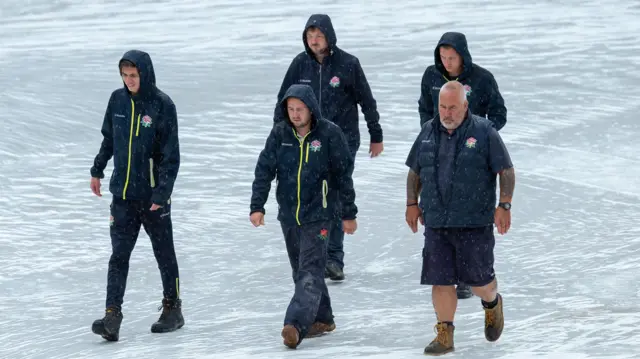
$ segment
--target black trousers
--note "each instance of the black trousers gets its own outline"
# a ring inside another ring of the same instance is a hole
[[[300,341],[305,337],[314,322],[332,323],[333,319],[330,296],[324,278],[324,273],[327,257],[327,245],[330,238],[330,232],[331,222],[317,222],[295,226],[289,226],[281,225],[285,240],[288,255],[292,271],[292,276],[295,286],[294,293],[286,312],[284,321],[284,325],[293,324],[300,332]]]
[[[164,297],[170,299],[179,299],[179,273],[173,240],[171,212],[171,200],[156,211],[149,211],[152,205],[151,201],[127,200],[114,196],[111,205],[110,233],[112,246],[112,254],[109,261],[107,286],[106,307],[116,307],[121,308],[125,291],[129,268],[129,261],[142,225],[150,238],[162,280]]]

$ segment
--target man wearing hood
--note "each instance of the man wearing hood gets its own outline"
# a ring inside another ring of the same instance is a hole
[[[129,267],[129,260],[142,225],[150,239],[160,272],[163,286],[162,313],[158,321],[152,325],[151,331],[155,333],[169,332],[181,328],[184,324],[181,308],[178,267],[173,241],[171,213],[171,196],[179,168],[180,158],[176,107],[170,97],[157,88],[152,61],[147,53],[135,49],[125,53],[118,64],[124,86],[111,94],[102,125],[103,142],[90,170],[92,192],[98,196],[102,196],[100,189],[107,163],[113,157],[114,169],[110,179],[109,190],[113,196],[110,208],[110,231],[112,250],[108,268],[107,288],[105,316],[93,322],[92,331],[109,341],[117,341],[122,320],[122,307]]]
[[[376,103],[358,58],[337,47],[336,34],[329,16],[325,14],[315,14],[310,16],[303,31],[302,38],[305,50],[295,57],[288,68],[277,97],[277,102],[274,113],[274,123],[280,122],[285,118],[280,103],[287,89],[293,84],[307,84],[311,87],[322,111],[322,117],[338,125],[346,136],[353,161],[360,145],[358,107],[359,103],[367,125],[370,137],[370,145],[369,152],[371,157],[378,156],[383,150],[383,132],[379,123],[379,115]],[[333,280],[344,280],[344,256],[343,243],[344,237],[340,222],[338,220],[331,229],[331,238],[328,249],[327,276]]]
[[[502,129],[506,123],[507,110],[497,84],[491,72],[474,63],[468,48],[465,35],[457,32],[448,32],[442,35],[434,52],[435,64],[428,67],[423,76],[421,86],[421,95],[418,101],[421,127],[438,113],[438,101],[440,88],[447,82],[454,80],[464,84],[469,109],[475,115],[487,118],[492,122],[497,130]],[[471,298],[473,294],[470,287],[461,282],[457,287],[457,294],[459,299]]]
[[[327,257],[327,243],[333,233],[329,230],[333,222],[340,221],[346,233],[353,234],[357,227],[355,197],[352,178],[353,162],[346,138],[338,126],[322,118],[320,109],[312,88],[303,84],[294,84],[288,88],[280,103],[284,119],[273,127],[260,154],[255,170],[250,208],[250,221],[256,228],[264,224],[265,206],[273,179],[277,180],[276,197],[279,209],[277,218],[281,225],[292,270],[295,291],[285,315],[282,337],[286,346],[295,349],[305,337],[315,336],[335,329],[330,299],[324,276]]]
[[[467,44],[466,35],[456,32],[448,32],[443,34],[434,51],[435,64],[428,67],[423,76],[421,84],[421,95],[418,102],[421,126],[435,116],[438,112],[438,97],[441,86],[448,81],[455,80],[463,84],[466,92],[470,110],[477,116],[488,118],[499,131],[506,123],[507,110],[495,79],[491,72],[473,62]]]

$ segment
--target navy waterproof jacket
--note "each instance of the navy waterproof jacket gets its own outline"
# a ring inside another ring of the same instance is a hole
[[[418,102],[421,126],[433,118],[438,112],[439,95],[440,89],[445,83],[451,80],[456,80],[463,84],[467,94],[468,106],[472,113],[478,116],[488,118],[495,126],[498,131],[507,123],[507,110],[495,79],[491,72],[472,62],[465,35],[457,32],[447,32],[441,37],[434,51],[435,64],[427,67],[423,75],[421,85],[421,95]],[[449,78],[440,57],[439,48],[443,45],[452,46],[463,59],[463,72],[456,78]]]
[[[132,95],[125,85],[111,94],[102,125],[103,140],[98,154],[90,171],[92,177],[104,178],[104,170],[109,160],[113,157],[113,171],[110,182],[109,189],[114,196],[134,200],[150,200],[154,203],[162,205],[170,199],[179,168],[180,162],[177,115],[175,106],[170,97],[157,88],[153,66],[150,56],[143,51],[132,50],[125,53],[120,61],[127,60],[134,63],[140,74],[140,88],[137,94]]]
[[[267,200],[273,179],[277,179],[276,199],[279,206],[278,220],[287,225],[300,225],[317,221],[349,220],[356,218],[357,210],[352,178],[353,161],[344,135],[338,126],[320,117],[320,110],[312,89],[307,85],[294,84],[288,89],[280,103],[285,119],[274,126],[259,157],[255,170],[255,177],[252,187],[250,213],[265,212],[264,206]],[[286,100],[290,97],[299,98],[312,111],[312,123],[310,132],[302,138],[299,137],[288,116]]]
[[[360,133],[358,123],[358,103],[360,106],[366,122],[372,143],[378,143],[383,141],[383,133],[379,121],[379,115],[376,101],[373,96],[370,87],[358,58],[338,48],[336,34],[329,16],[324,14],[314,14],[308,20],[302,35],[305,50],[296,56],[292,61],[287,71],[278,94],[274,114],[274,124],[284,120],[284,114],[280,105],[281,101],[287,90],[292,84],[305,84],[311,86],[322,111],[322,117],[338,125],[343,131],[351,148],[356,150],[360,144]],[[322,64],[318,63],[306,41],[306,32],[311,27],[319,28],[325,36],[328,43],[330,54],[324,58]]]

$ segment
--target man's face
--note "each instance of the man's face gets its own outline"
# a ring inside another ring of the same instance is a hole
[[[448,73],[456,76],[462,73],[463,64],[463,60],[462,58],[455,49],[451,47],[441,46],[439,49],[440,57],[441,61],[445,68]]]
[[[294,98],[287,98],[287,109],[289,118],[293,124],[295,128],[303,128],[310,124],[311,118],[311,112],[308,108],[300,99]]]
[[[460,91],[456,90],[441,90],[439,97],[439,114],[442,125],[448,130],[454,130],[459,127],[464,120],[466,113],[467,113],[468,103],[464,94],[464,89],[460,86]]]
[[[124,82],[128,89],[132,94],[136,94],[139,90],[140,86],[140,77],[137,68],[124,66],[121,69],[121,75]]]
[[[325,54],[328,50],[328,44],[325,35],[318,28],[314,27],[310,27],[306,33],[306,37],[307,43],[310,48],[315,55],[321,55]]]

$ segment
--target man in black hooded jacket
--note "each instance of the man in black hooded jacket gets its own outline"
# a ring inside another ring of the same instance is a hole
[[[163,288],[162,313],[159,320],[151,326],[151,331],[155,333],[169,332],[181,328],[184,324],[181,308],[178,266],[173,241],[171,213],[171,196],[179,168],[180,158],[176,107],[170,97],[157,88],[152,61],[147,53],[135,49],[125,53],[118,64],[124,86],[111,94],[102,125],[103,140],[91,170],[91,189],[95,195],[102,196],[100,189],[107,163],[113,157],[114,168],[110,181],[109,190],[113,196],[110,208],[110,231],[112,250],[108,269],[105,317],[93,322],[92,331],[109,341],[117,341],[122,320],[122,307],[129,267],[129,260],[142,225],[149,236],[161,275]]]
[[[273,179],[277,178],[276,196],[278,204],[278,220],[281,225],[292,270],[295,292],[286,313],[282,335],[286,346],[295,349],[305,337],[316,336],[335,329],[329,293],[323,276],[326,265],[327,255],[326,247],[333,233],[329,230],[333,222],[340,222],[346,233],[353,234],[357,227],[355,197],[352,178],[353,162],[344,134],[336,125],[323,119],[312,89],[308,85],[294,84],[288,88],[280,104],[286,120],[274,126],[259,156],[255,171],[250,208],[250,220],[256,228],[264,224],[265,206]]]
[[[418,101],[421,127],[438,113],[438,103],[440,88],[446,83],[454,79],[464,85],[468,103],[468,107],[472,114],[491,120],[497,130],[503,129],[507,121],[507,110],[497,84],[491,72],[473,62],[468,47],[465,35],[458,32],[448,32],[443,34],[434,51],[435,64],[428,67],[424,73],[421,85],[421,95]],[[470,287],[461,282],[457,287],[458,299],[464,299],[469,298],[473,295]]]
[[[468,47],[465,34],[455,32],[448,32],[443,34],[434,51],[435,64],[430,66],[425,70],[421,84],[421,95],[418,102],[421,126],[435,116],[438,112],[438,100],[440,87],[448,81],[455,80],[464,85],[470,108],[473,114],[491,120],[498,131],[507,123],[507,110],[495,79],[491,72],[473,62]]]
[[[307,21],[302,36],[305,51],[298,54],[291,63],[287,71],[278,94],[274,114],[274,124],[284,120],[284,113],[280,104],[285,93],[292,84],[305,84],[311,87],[322,112],[322,117],[338,125],[345,134],[353,161],[360,146],[360,133],[358,123],[358,104],[366,121],[370,137],[369,154],[373,157],[378,156],[383,150],[383,132],[379,122],[379,115],[376,103],[363,70],[357,57],[341,49],[336,45],[337,39],[330,17],[325,14],[314,14]],[[326,276],[333,280],[344,280],[344,251],[343,247],[344,235],[340,221],[332,226],[329,246]]]

